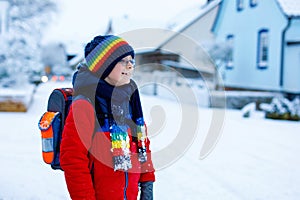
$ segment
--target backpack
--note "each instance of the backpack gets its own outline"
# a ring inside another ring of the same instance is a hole
[[[71,103],[77,99],[82,98],[90,100],[82,95],[77,96],[73,100],[73,88],[58,88],[53,90],[48,99],[47,111],[42,115],[39,121],[38,126],[40,130],[41,134],[42,144],[42,156],[45,163],[51,165],[51,168],[56,170],[57,169],[62,170],[60,163],[60,145],[62,137],[62,134],[65,123],[66,118],[68,114]]]

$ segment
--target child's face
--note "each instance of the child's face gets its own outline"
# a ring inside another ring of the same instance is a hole
[[[111,72],[105,79],[109,84],[116,86],[120,86],[129,83],[131,78],[133,74],[134,66],[135,65],[130,62],[128,62],[133,60],[131,56],[130,55],[126,57],[125,57],[115,65],[115,66]]]

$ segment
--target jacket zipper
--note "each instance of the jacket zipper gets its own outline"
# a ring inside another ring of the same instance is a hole
[[[125,174],[125,181],[124,194],[124,200],[127,200],[126,193],[126,192],[128,185],[128,172],[124,172]]]
[[[91,176],[93,184],[94,184],[94,163],[92,160],[92,163],[90,171]]]

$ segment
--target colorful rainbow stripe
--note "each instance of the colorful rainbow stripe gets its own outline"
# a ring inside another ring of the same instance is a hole
[[[110,131],[111,142],[112,144],[111,150],[113,157],[114,166],[114,170],[124,170],[126,171],[132,167],[130,156],[130,139],[128,133],[123,131],[122,129],[115,124],[111,126]]]
[[[112,133],[111,132],[112,149],[113,155],[115,156],[125,154],[121,150],[129,149],[130,145],[129,144],[129,138],[128,133],[120,131]]]
[[[86,57],[86,63],[88,67],[89,70],[95,73],[97,73],[102,69],[104,70],[101,70],[102,74],[106,68],[111,67],[115,67],[110,65],[115,64],[116,60],[121,59],[122,59],[122,56],[134,51],[133,50],[132,47],[123,39],[119,37],[115,36],[110,36],[97,45],[93,51]]]

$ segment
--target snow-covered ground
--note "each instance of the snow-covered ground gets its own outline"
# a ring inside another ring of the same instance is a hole
[[[221,137],[213,151],[203,161],[198,158],[205,137],[210,128],[213,109],[200,108],[190,105],[186,107],[181,107],[175,102],[149,96],[142,95],[143,104],[145,117],[149,123],[157,121],[157,119],[152,119],[150,113],[161,113],[160,117],[165,120],[160,131],[151,137],[152,152],[157,152],[168,147],[178,132],[180,125],[185,119],[181,119],[183,109],[193,109],[199,112],[199,123],[197,135],[191,146],[178,160],[158,169],[156,173],[157,180],[154,186],[155,199],[170,200],[193,200],[198,199],[213,200],[218,199],[227,200],[262,199],[295,200],[300,198],[300,122],[266,120],[258,113],[252,118],[242,118],[240,111],[232,110],[227,110]],[[48,97],[53,88],[65,86],[70,84],[61,82],[59,83],[46,83],[37,88],[33,103],[27,113],[0,113],[1,128],[0,133],[0,158],[1,162],[0,171],[0,200],[23,199],[40,200],[61,200],[69,198],[62,171],[55,171],[42,162],[40,134],[37,125],[41,114],[45,111]]]

